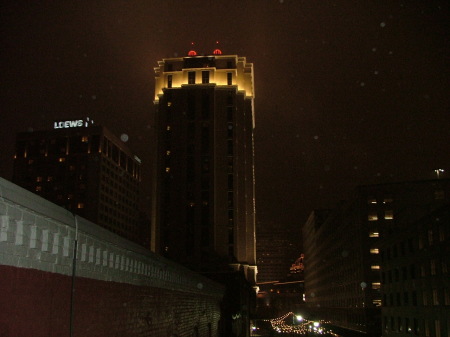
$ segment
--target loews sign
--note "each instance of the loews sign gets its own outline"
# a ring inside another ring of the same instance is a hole
[[[84,127],[88,127],[89,125],[94,123],[95,122],[88,117],[84,120],[76,120],[62,121],[54,122],[54,129],[67,128],[73,128]]]

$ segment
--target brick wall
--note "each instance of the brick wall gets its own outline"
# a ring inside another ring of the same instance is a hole
[[[69,212],[5,180],[0,179],[0,336],[69,336],[72,280],[73,254],[76,238],[78,242],[75,278],[75,291],[73,299],[73,336],[206,336],[217,336],[220,316],[220,306],[224,291],[222,286],[183,267],[165,259],[102,228],[81,218],[75,217]]]

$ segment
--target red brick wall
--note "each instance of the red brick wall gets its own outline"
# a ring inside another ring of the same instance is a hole
[[[148,287],[142,287],[121,283],[101,281],[84,278],[76,278],[75,287],[74,336],[86,337],[115,336],[189,337],[196,336],[196,329],[200,337],[217,337],[217,323],[220,317],[220,310],[218,300],[207,295]],[[38,336],[54,337],[69,336],[70,312],[71,277],[37,270],[0,265],[0,337],[18,337]]]

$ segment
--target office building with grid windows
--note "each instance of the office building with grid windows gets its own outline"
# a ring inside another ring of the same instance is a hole
[[[446,336],[450,327],[448,319],[450,298],[448,275],[448,258],[449,198],[450,179],[445,179],[428,180],[359,186],[354,198],[330,211],[313,211],[303,229],[305,253],[305,283],[306,303],[319,316],[342,328],[360,331],[377,336]]]
[[[94,125],[90,119],[54,122],[52,130],[17,133],[14,159],[13,182],[22,187],[39,195],[48,200],[121,236],[148,247],[150,242],[150,230],[144,226],[138,204],[140,177],[140,159],[131,153],[124,143],[104,127]]]

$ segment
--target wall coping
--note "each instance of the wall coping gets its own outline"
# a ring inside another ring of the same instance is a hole
[[[106,281],[126,283],[141,286],[151,286],[167,289],[200,293],[221,297],[224,292],[224,286],[148,250],[99,226],[60,207],[43,198],[0,177],[0,265],[7,265],[22,268],[28,268],[71,276],[72,272],[74,245],[77,237],[76,276]]]

